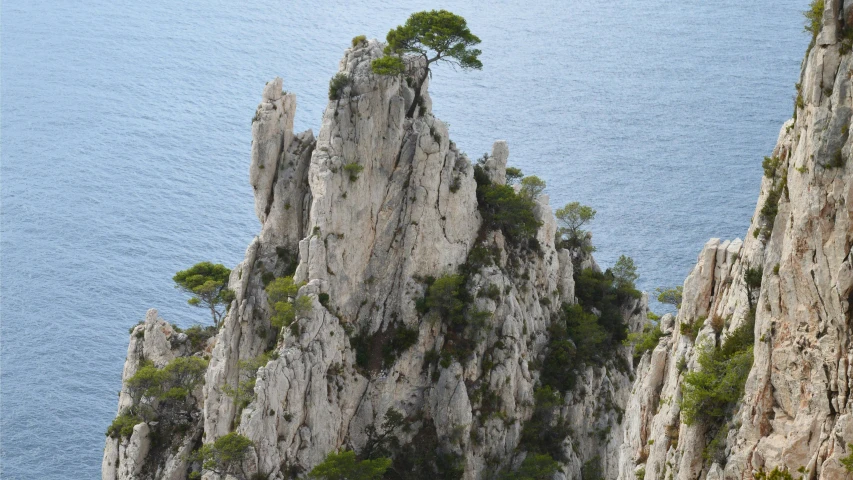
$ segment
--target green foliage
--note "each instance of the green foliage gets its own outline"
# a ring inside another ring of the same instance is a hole
[[[763,222],[763,226],[761,232],[766,238],[770,237],[775,220],[778,213],[778,206],[784,192],[787,187],[787,171],[783,170],[780,175],[771,177],[773,181],[772,185],[766,196],[765,202],[759,213],[760,218]]]
[[[618,345],[627,339],[628,332],[622,313],[622,306],[638,297],[639,293],[631,287],[617,285],[615,278],[609,270],[603,273],[588,269],[575,273],[576,293],[579,304],[563,304],[560,313],[560,317],[552,323],[549,329],[548,349],[543,363],[541,377],[543,385],[547,385],[560,392],[566,392],[574,387],[578,368],[583,364],[592,362],[601,364],[610,358]],[[600,312],[597,316],[593,311]]]
[[[329,86],[329,90],[328,94],[329,100],[338,100],[343,92],[344,88],[350,85],[351,80],[347,73],[339,72],[330,80]]]
[[[770,473],[765,472],[763,468],[759,472],[754,474],[754,478],[757,480],[793,480],[792,474],[786,469],[779,470],[779,467],[775,467]]]
[[[761,269],[757,267],[748,267],[744,270],[743,277],[747,291],[749,304],[751,309],[754,301],[754,295],[760,288],[762,281],[763,273]]]
[[[364,35],[359,35],[352,38],[352,47],[356,47],[362,43],[367,41],[367,37]]]
[[[204,327],[200,325],[194,325],[184,331],[187,336],[193,351],[195,352],[200,351],[206,346],[208,340],[216,334],[216,328],[212,326]]]
[[[328,293],[323,292],[318,294],[318,302],[324,307],[328,309],[329,307],[329,303],[330,297]]]
[[[613,275],[617,288],[623,288],[634,289],[636,280],[639,278],[636,267],[632,258],[624,255],[621,255],[612,269]]]
[[[179,357],[171,361],[164,368],[159,369],[149,362],[142,365],[133,376],[126,381],[126,385],[135,405],[144,400],[149,403],[154,400],[183,400],[203,381],[204,373],[209,362],[201,357],[192,356],[190,357]]]
[[[847,448],[850,453],[846,456],[841,458],[840,461],[841,464],[848,473],[853,473],[853,444],[848,443]]]
[[[686,373],[682,387],[682,412],[685,422],[689,425],[698,421],[719,424],[732,413],[733,408],[743,395],[745,383],[753,362],[754,323],[751,315],[745,322],[726,337],[721,348],[705,347],[700,350],[698,362],[700,367],[697,371]]]
[[[804,12],[804,16],[806,17],[805,31],[812,34],[812,40],[813,42],[821,29],[825,5],[824,0],[812,0],[809,6],[809,9]]]
[[[272,310],[271,325],[277,329],[290,326],[297,318],[307,315],[311,311],[312,303],[310,297],[304,296],[297,297],[298,291],[303,284],[296,283],[292,277],[280,277],[270,282],[265,288],[268,298],[268,302]]]
[[[679,309],[682,302],[683,292],[683,286],[679,286],[672,288],[667,288],[659,287],[654,291],[658,295],[657,298],[660,303],[672,305]]]
[[[591,459],[583,464],[581,472],[581,480],[604,480],[604,477],[601,466],[601,460],[599,456],[596,456]]]
[[[563,247],[573,248],[582,247],[586,232],[580,228],[594,219],[597,212],[592,208],[586,205],[582,205],[578,202],[570,202],[561,208],[557,209],[555,213],[556,219],[561,226],[558,230],[558,243],[563,242]]]
[[[645,352],[652,350],[658,345],[660,339],[663,335],[659,324],[655,323],[647,323],[644,327],[642,332],[633,333],[629,334],[626,342],[634,344],[634,357],[635,361],[640,359]]]
[[[201,462],[203,469],[221,475],[232,475],[242,480],[248,479],[243,464],[254,444],[246,437],[233,432],[219,438],[211,444],[206,444],[195,454],[193,459]]]
[[[535,202],[526,195],[517,194],[511,185],[493,185],[478,164],[475,168],[475,178],[477,182],[477,193],[478,207],[483,218],[485,227],[494,230],[501,230],[508,239],[518,245],[524,240],[535,237],[536,233],[541,225],[534,214]]]
[[[187,301],[191,305],[209,308],[215,324],[218,326],[224,312],[219,306],[225,306],[226,311],[234,297],[234,292],[227,288],[228,281],[231,271],[221,264],[213,264],[209,262],[200,262],[189,269],[177,272],[173,279],[177,287],[193,296]]]
[[[397,75],[406,70],[401,56],[410,53],[422,57],[425,63],[422,74],[415,84],[415,98],[405,115],[413,118],[416,108],[420,107],[422,116],[424,109],[420,90],[431,71],[431,65],[441,62],[460,67],[464,70],[483,68],[479,58],[481,51],[473,47],[480,43],[480,39],[471,33],[467,26],[465,19],[445,10],[416,12],[408,18],[405,24],[389,31],[386,38],[387,44],[383,57],[373,61],[371,67],[374,73],[385,75]]]
[[[399,355],[417,343],[419,333],[417,329],[404,326],[398,326],[394,331],[393,335],[388,343],[383,346],[383,364],[390,367],[395,362]]]
[[[774,177],[778,168],[781,163],[781,159],[777,156],[771,157],[767,157],[765,156],[762,163],[763,170],[766,177],[770,178]]]
[[[350,181],[353,182],[358,179],[360,174],[363,170],[364,166],[355,162],[347,163],[343,168],[344,172],[348,175]]]
[[[125,409],[116,417],[106,431],[106,436],[117,438],[128,437],[132,434],[134,426],[143,422],[143,419]]]
[[[247,360],[240,360],[238,363],[239,372],[238,383],[236,387],[226,384],[222,386],[222,392],[233,398],[237,409],[236,419],[240,417],[240,412],[244,408],[254,399],[254,390],[256,381],[257,373],[260,367],[264,366],[278,354],[271,352],[266,352]]]
[[[608,333],[599,322],[599,318],[595,314],[584,311],[583,306],[576,304],[572,305],[564,304],[562,310],[563,318],[565,322],[568,336],[573,341],[576,346],[577,357],[582,361],[594,358],[599,351],[600,347],[608,338]]]
[[[562,398],[559,392],[546,385],[535,390],[534,395],[534,410],[532,416],[523,426],[519,447],[530,452],[547,455],[554,459],[565,460],[561,445],[569,433],[569,428],[559,415],[559,408],[562,403]]]
[[[550,480],[559,468],[559,464],[550,455],[544,454],[528,454],[520,466],[517,471],[504,473],[500,478],[503,480]]]
[[[452,325],[465,324],[464,312],[469,300],[465,288],[465,276],[456,274],[454,275],[445,275],[435,280],[428,288],[425,302],[425,306],[430,310],[437,313],[444,321]]]
[[[723,466],[726,464],[727,460],[725,453],[726,442],[729,431],[728,424],[723,424],[717,431],[710,442],[705,447],[703,451],[703,459],[709,464],[716,462]]]
[[[464,362],[474,350],[481,329],[485,320],[490,314],[486,312],[480,312],[470,307],[474,299],[465,287],[467,280],[465,275],[461,274],[443,275],[436,279],[428,286],[425,297],[415,304],[421,313],[428,313],[440,319],[447,327],[447,334],[443,348],[443,352],[447,355],[447,361],[442,360],[442,365],[450,363],[450,356]]]
[[[471,33],[467,26],[465,19],[446,10],[414,12],[407,20],[405,24],[389,31],[386,38],[385,57],[399,58],[401,54],[412,53],[422,56],[425,60],[427,69],[434,62],[444,62],[459,66],[464,69],[482,69],[482,64],[478,58],[482,51],[471,47],[480,43],[480,39]],[[374,60],[374,70],[377,61]]]
[[[682,322],[679,327],[681,335],[685,336],[691,339],[691,341],[695,341],[697,337],[699,332],[703,326],[705,321],[708,318],[705,316],[700,316],[692,322]]]
[[[530,200],[534,200],[543,193],[546,187],[546,184],[543,180],[536,176],[527,176],[522,179],[521,182],[520,194]]]
[[[399,75],[405,72],[405,64],[400,57],[386,55],[386,56],[373,60],[371,67],[373,72],[380,75],[395,76]]]
[[[417,342],[419,331],[415,328],[410,328],[403,325],[393,325],[384,331],[369,335],[365,331],[350,337],[350,343],[356,354],[356,365],[364,370],[375,372],[382,368],[390,368],[401,354],[407,350]]]
[[[351,451],[331,452],[323,462],[319,464],[308,474],[308,478],[321,480],[379,480],[390,466],[392,461],[387,458],[380,458],[372,460],[358,460],[354,452]]]
[[[523,173],[519,168],[511,167],[506,167],[506,185],[512,185],[516,182],[523,178]]]
[[[837,168],[842,168],[847,163],[843,155],[842,149],[838,148],[833,154],[829,162],[826,162],[823,164],[824,168],[830,169]]]

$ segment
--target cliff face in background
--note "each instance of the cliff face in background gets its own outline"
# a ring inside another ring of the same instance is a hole
[[[847,444],[853,441],[850,392],[853,385],[850,308],[853,279],[851,252],[853,189],[850,172],[851,72],[853,65],[847,24],[853,26],[853,5],[841,6],[840,0],[827,0],[819,33],[803,64],[795,116],[783,126],[762,182],[755,214],[744,242],[711,240],[703,249],[698,262],[684,284],[684,299],[676,320],[663,322],[668,336],[642,360],[627,411],[620,479],[635,479],[635,469],[645,472],[645,479],[748,479],[756,472],[788,469],[795,477],[837,479],[849,476],[838,460],[851,454]],[[712,435],[707,421],[686,425],[679,407],[686,371],[698,369],[699,345],[713,345],[717,338],[724,340],[738,327],[753,320],[744,275],[749,267],[761,271],[761,285],[754,294],[754,362],[746,380],[745,391],[733,415],[726,419],[718,455],[703,459]],[[695,342],[679,326],[698,322],[702,325]],[[719,334],[712,325],[716,317],[725,323]]]
[[[580,301],[576,283],[581,270],[600,271],[589,253],[555,244],[556,223],[545,194],[535,198],[534,214],[541,224],[533,240],[521,242],[484,223],[474,165],[452,142],[446,125],[433,116],[426,84],[420,101],[405,79],[373,75],[369,61],[382,55],[382,44],[366,41],[347,51],[339,67],[350,82],[326,108],[319,133],[292,133],[296,96],[283,92],[281,78],[268,83],[254,120],[250,180],[262,229],[229,279],[236,296],[220,330],[202,338],[180,332],[152,312],[132,332],[123,378],[126,382],[148,361],[161,368],[174,359],[196,355],[210,359],[204,380],[181,410],[187,424],[164,439],[156,423],[139,423],[126,435],[106,438],[103,479],[184,478],[200,469],[189,454],[234,430],[254,442],[244,471],[284,480],[307,472],[333,450],[350,449],[363,455],[381,446],[396,458],[391,478],[493,478],[518,466],[534,448],[529,443],[530,424],[560,435],[547,448],[562,465],[556,479],[746,479],[773,468],[804,469],[806,478],[846,478],[839,459],[850,454],[853,352],[849,348],[853,278],[850,169],[851,59],[845,26],[853,8],[828,0],[820,32],[804,63],[795,118],[785,124],[767,166],[755,214],[745,241],[708,241],[685,285],[679,314],[660,319],[661,341],[633,366],[630,347],[615,347],[607,360],[564,366],[577,371],[574,383],[543,413],[543,364],[554,349],[555,328],[565,308]],[[685,377],[702,369],[700,356],[751,330],[752,360],[742,396],[723,416],[687,422],[681,409]],[[432,280],[455,274],[464,279],[469,323],[462,334],[422,304]],[[298,294],[311,298],[311,308],[276,338],[265,288],[270,279],[289,275],[304,283]],[[479,167],[493,185],[505,184],[508,145],[498,141]],[[622,299],[618,312],[629,331],[640,331],[647,314],[645,297]],[[399,332],[413,332],[415,339],[404,348],[392,348]],[[125,383],[118,403],[120,411],[134,402]],[[405,114],[414,101],[420,103],[412,119]],[[410,77],[422,67],[410,60]],[[264,359],[250,374],[245,365]],[[227,478],[207,470],[205,479]]]

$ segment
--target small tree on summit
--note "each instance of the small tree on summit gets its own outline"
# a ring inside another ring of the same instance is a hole
[[[421,87],[430,73],[430,65],[439,62],[445,62],[463,69],[483,69],[479,57],[481,50],[472,47],[480,43],[480,39],[471,33],[464,18],[445,10],[434,10],[414,13],[408,19],[405,24],[389,31],[386,38],[385,56],[372,62],[372,69],[375,73],[385,75],[398,75],[404,72],[405,66],[401,56],[407,52],[422,56],[426,62],[423,74],[415,83],[415,100],[407,113],[409,117],[413,116],[416,107],[419,103]]]
[[[193,296],[187,301],[190,305],[209,308],[215,325],[218,326],[223,314],[228,308],[234,297],[234,292],[227,287],[231,270],[221,264],[213,264],[209,262],[200,262],[189,269],[177,272],[173,279],[177,287]]]

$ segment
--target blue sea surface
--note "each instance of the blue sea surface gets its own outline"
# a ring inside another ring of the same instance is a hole
[[[380,37],[414,11],[444,7],[465,17],[482,42],[484,70],[473,73],[437,67],[431,85],[435,114],[450,124],[451,138],[473,158],[489,150],[496,138],[509,141],[510,163],[546,180],[553,206],[577,200],[599,210],[592,227],[599,263],[608,267],[623,253],[636,259],[642,289],[681,284],[708,237],[743,237],[753,212],[760,182],[762,156],[770,154],[782,124],[792,113],[794,87],[808,40],[802,26],[807,0],[764,2],[718,0],[586,2],[574,0],[512,1],[346,1],[125,0],[49,1],[3,1],[0,23],[0,369],[0,476],[5,479],[99,479],[105,429],[115,414],[129,330],[151,306],[180,327],[207,320],[204,310],[191,308],[172,284],[173,272],[205,259],[234,266],[259,228],[248,179],[252,117],[265,81],[281,75],[286,90],[297,93],[296,131],[319,127],[329,81],[353,35]]]

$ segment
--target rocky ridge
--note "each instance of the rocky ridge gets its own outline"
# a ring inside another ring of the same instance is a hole
[[[106,439],[103,479],[184,478],[200,470],[189,453],[235,430],[254,443],[245,471],[277,479],[300,477],[336,449],[351,449],[364,455],[390,436],[395,439],[394,458],[414,458],[423,450],[433,459],[417,476],[411,464],[395,460],[393,478],[493,478],[518,466],[528,453],[523,430],[538,418],[544,359],[552,349],[553,325],[563,306],[578,303],[577,275],[586,268],[600,271],[591,256],[555,243],[556,224],[545,194],[536,198],[535,215],[541,224],[533,241],[520,245],[499,229],[487,228],[478,201],[475,167],[450,139],[446,125],[432,115],[427,84],[419,100],[406,78],[375,76],[368,65],[381,54],[382,45],[372,40],[348,49],[339,68],[350,80],[325,111],[319,134],[292,132],[296,96],[283,92],[280,78],[268,83],[254,121],[250,179],[262,228],[229,280],[236,297],[220,330],[199,350],[153,312],[132,333],[123,379],[130,379],[146,360],[160,368],[175,358],[195,355],[210,358],[203,385],[193,395],[188,429],[164,441],[150,422],[136,424],[129,435]],[[811,479],[847,478],[840,460],[852,453],[850,328],[853,279],[849,126],[853,108],[850,83],[853,6],[827,0],[818,33],[803,63],[794,118],[783,126],[776,146],[767,161],[756,210],[745,240],[709,240],[683,287],[683,301],[677,313],[660,318],[661,341],[632,365],[630,348],[620,346],[610,362],[569,366],[578,370],[576,382],[551,409],[545,428],[562,427],[553,450],[562,467],[556,479],[746,479],[776,470]],[[722,416],[688,422],[683,409],[685,378],[703,369],[702,353],[720,349],[740,332],[749,332],[751,364],[740,396]],[[471,315],[483,314],[481,328],[464,330],[472,340],[464,357],[453,350],[463,339],[421,304],[432,280],[463,271]],[[264,288],[270,279],[292,274],[313,306],[278,338],[274,337]],[[499,141],[479,165],[492,184],[505,184],[508,145]],[[640,331],[646,319],[645,297],[622,305],[621,314],[630,331]],[[377,354],[401,331],[416,331],[416,341],[388,360]],[[245,401],[234,394],[246,379],[245,365],[263,357]],[[389,413],[398,413],[402,421],[387,429]],[[409,76],[419,77],[419,64],[409,60]],[[119,411],[132,401],[123,387]],[[405,115],[413,102],[420,102],[413,118]],[[227,478],[208,471],[203,478]]]
[[[709,241],[700,253],[698,263],[684,283],[683,302],[676,318],[662,319],[663,338],[656,348],[642,358],[627,410],[619,479],[751,479],[756,474],[785,473],[808,479],[841,479],[850,476],[839,461],[851,454],[849,443],[853,442],[850,389],[853,385],[851,338],[852,246],[853,177],[850,173],[851,70],[850,29],[853,24],[853,6],[837,0],[826,0],[814,40],[803,63],[793,119],[785,123],[771,156],[767,158],[757,207],[745,241]],[[752,325],[754,360],[735,410],[720,427],[706,421],[688,425],[681,410],[685,375],[698,369],[702,349],[712,349],[743,325]],[[750,296],[748,269],[755,269],[760,284]],[[701,327],[696,335],[689,325]]]
[[[172,449],[153,457],[142,444],[151,440],[143,425],[129,437],[107,438],[103,478],[182,478],[198,469],[181,446],[199,447],[234,431],[252,440],[253,450],[245,471],[271,478],[292,478],[308,471],[334,450],[351,449],[362,453],[376,444],[377,431],[394,437],[400,459],[426,449],[428,466],[394,463],[398,478],[439,475],[443,478],[486,478],[518,465],[526,456],[519,446],[525,422],[534,414],[539,369],[547,349],[550,328],[562,305],[576,302],[574,278],[576,268],[599,268],[588,254],[555,246],[556,223],[545,194],[536,198],[533,211],[540,225],[533,238],[520,243],[499,230],[485,228],[478,204],[474,164],[451,142],[447,126],[432,115],[428,85],[422,85],[419,99],[405,78],[374,75],[369,62],[382,55],[382,44],[370,40],[347,51],[339,67],[349,80],[336,99],[329,101],[318,136],[292,133],[295,96],[282,91],[281,78],[268,83],[254,119],[250,178],[262,231],[247,249],[245,260],[233,269],[229,284],[236,296],[219,332],[209,342],[209,363],[203,387],[196,397],[201,427],[167,440]],[[614,477],[617,470],[622,415],[632,377],[629,348],[618,347],[613,361],[580,368],[576,389],[564,395],[554,414],[567,432],[553,447],[562,455],[562,478],[578,478],[585,464]],[[481,320],[460,334],[418,305],[433,280],[465,271],[466,315]],[[310,297],[313,307],[273,340],[265,288],[270,279],[287,275],[304,284],[298,294]],[[359,342],[366,343],[366,351],[381,351],[398,330],[415,330],[417,340],[389,362],[372,354],[366,363],[359,361]],[[482,162],[482,172],[496,185],[505,184],[508,146],[499,140]],[[265,363],[257,369],[248,402],[235,395],[246,378],[244,366],[264,354]],[[133,336],[123,380],[132,377],[136,365],[160,351],[136,348]],[[644,297],[623,306],[624,321],[637,329],[645,317]],[[387,433],[383,426],[390,412],[402,414],[403,425]],[[409,59],[409,77],[420,78],[418,61]],[[146,343],[153,319],[138,327]],[[412,119],[405,114],[413,102],[419,103]],[[454,353],[457,344],[466,346],[465,354]],[[206,470],[204,478],[221,478]]]

